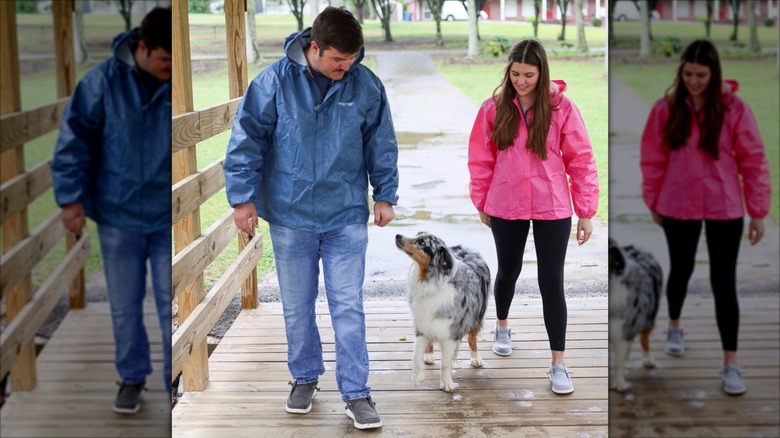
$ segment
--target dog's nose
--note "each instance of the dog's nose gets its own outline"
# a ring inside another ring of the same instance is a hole
[[[395,237],[396,240],[400,240],[404,237],[402,235],[398,234]]]

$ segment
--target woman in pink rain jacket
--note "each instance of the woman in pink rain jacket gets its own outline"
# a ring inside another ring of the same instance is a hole
[[[598,204],[598,180],[593,153],[583,120],[575,105],[562,94],[566,87],[564,81],[551,81],[544,48],[537,41],[525,40],[512,47],[504,79],[497,89],[498,93],[485,101],[479,110],[470,136],[468,165],[471,177],[470,194],[482,222],[490,228],[494,237],[498,261],[498,270],[494,288],[497,316],[493,350],[496,355],[508,356],[512,353],[511,332],[507,319],[517,280],[522,268],[523,253],[532,221],[538,264],[538,281],[543,300],[543,310],[552,356],[549,372],[553,393],[569,394],[574,390],[564,359],[567,313],[563,287],[563,270],[568,240],[571,231],[572,199],[578,219],[576,235],[580,245],[588,240],[592,231],[591,219],[596,212]]]
[[[670,268],[667,290],[669,321],[665,351],[672,356],[678,357],[684,354],[683,332],[680,322],[680,315],[695,262],[696,249],[703,222],[705,226],[710,269],[710,280],[715,300],[716,317],[724,353],[724,362],[722,370],[723,390],[730,395],[739,395],[747,390],[736,360],[739,314],[736,287],[736,262],[744,224],[743,196],[750,217],[749,236],[751,244],[757,243],[764,234],[763,218],[769,213],[771,186],[766,156],[756,122],[750,109],[735,93],[738,87],[736,81],[722,81],[717,49],[707,40],[696,40],[684,50],[675,80],[666,95],[652,107],[642,138],[641,159],[643,198],[657,224],[663,227],[669,248]]]

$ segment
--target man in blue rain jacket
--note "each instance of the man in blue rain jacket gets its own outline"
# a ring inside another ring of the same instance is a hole
[[[139,410],[141,393],[145,390],[145,379],[152,371],[149,343],[143,321],[143,304],[146,287],[146,266],[150,262],[154,294],[162,333],[164,364],[163,377],[168,388],[171,384],[171,112],[171,9],[155,8],[145,16],[140,27],[118,35],[112,43],[113,56],[87,73],[77,86],[63,115],[51,169],[56,202],[62,209],[62,221],[68,230],[80,236],[87,216],[97,223],[114,333],[116,369],[122,380],[113,408],[116,413],[133,414]]]
[[[325,285],[336,341],[336,381],[346,406],[346,413],[360,430],[382,426],[367,385],[369,364],[365,336],[365,318],[362,301],[369,210],[367,197],[369,180],[373,189],[374,223],[383,227],[392,220],[398,185],[397,144],[385,91],[379,79],[360,62],[364,54],[362,28],[347,10],[329,7],[318,15],[312,27],[291,35],[285,41],[286,56],[262,71],[250,84],[236,115],[224,165],[227,196],[238,228],[252,235],[259,215],[269,223],[283,308],[288,347],[288,367],[294,380],[286,406],[286,412],[304,414],[311,409],[319,378],[325,371],[320,340],[315,317],[315,303],[318,292],[319,260],[323,263]]]

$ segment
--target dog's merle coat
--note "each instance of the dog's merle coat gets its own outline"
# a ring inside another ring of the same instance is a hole
[[[413,316],[416,334],[415,356],[413,377],[415,384],[421,384],[423,363],[433,363],[433,341],[440,342],[442,349],[441,380],[440,388],[448,392],[458,386],[451,379],[452,362],[456,359],[458,343],[467,333],[471,356],[471,364],[475,367],[483,366],[477,350],[477,339],[487,307],[490,287],[490,271],[484,260],[477,252],[458,246],[449,247],[439,238],[431,234],[422,232],[412,239],[400,235],[396,235],[396,246],[412,258],[414,262],[411,266],[408,281],[409,293],[408,298]]]
[[[610,349],[613,354],[614,368],[611,387],[619,391],[624,391],[629,387],[623,376],[624,364],[628,357],[631,343],[635,337],[639,334],[644,356],[644,366],[650,368],[655,366],[649,347],[649,336],[653,329],[658,310],[663,279],[662,269],[651,253],[631,245],[620,247],[615,240],[609,238],[609,327]]]

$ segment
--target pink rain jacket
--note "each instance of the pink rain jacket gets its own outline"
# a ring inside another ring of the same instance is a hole
[[[534,111],[531,107],[525,117],[520,113],[520,129],[512,147],[501,150],[489,139],[496,117],[497,110],[492,97],[486,100],[479,110],[470,136],[468,162],[471,179],[470,186],[471,199],[478,211],[504,219],[531,219],[554,220],[572,217],[572,199],[576,215],[580,218],[592,218],[597,210],[599,197],[598,180],[593,153],[583,120],[576,106],[561,93],[567,88],[564,81],[551,81],[550,92],[554,109],[547,139],[547,160],[542,160],[526,146]],[[514,102],[520,112],[519,102],[516,98]]]
[[[643,176],[642,188],[644,201],[650,210],[663,216],[678,219],[707,219],[720,220],[740,218],[744,216],[743,193],[748,213],[752,218],[764,218],[770,209],[771,185],[767,159],[755,119],[749,107],[733,93],[738,89],[737,81],[724,81],[724,100],[726,107],[723,126],[719,138],[719,159],[715,160],[698,146],[704,113],[700,113],[697,123],[693,124],[689,138],[684,146],[672,152],[663,138],[663,131],[669,117],[669,108],[665,98],[658,100],[652,109],[645,127],[641,144],[641,169]],[[687,103],[692,113],[694,109],[689,96]]]

